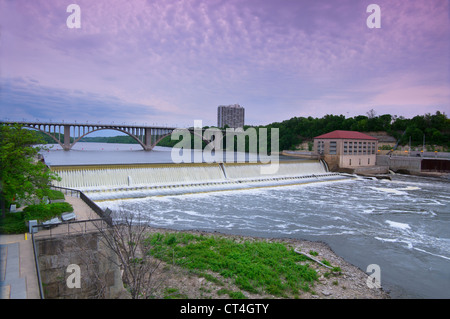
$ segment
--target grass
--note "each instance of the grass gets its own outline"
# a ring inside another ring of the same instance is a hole
[[[166,288],[164,292],[164,299],[185,299],[188,297],[184,294],[181,294],[177,288]]]
[[[247,299],[245,295],[242,292],[238,291],[232,291],[228,289],[223,288],[223,289],[218,290],[217,293],[220,296],[225,294],[229,295],[230,298],[235,299]]]
[[[301,261],[307,261],[307,257],[298,254],[282,243],[259,241],[245,241],[241,242],[231,239],[218,236],[203,236],[180,232],[163,234],[157,233],[149,236],[148,243],[153,245],[152,255],[169,263],[175,264],[200,274],[211,271],[225,278],[231,279],[238,288],[249,293],[267,293],[275,296],[286,297],[290,295],[298,295],[300,291],[310,291],[310,288],[318,278],[316,271],[307,265],[300,264]],[[224,288],[221,292],[229,294],[233,298],[241,298],[245,297],[242,293],[230,291]]]

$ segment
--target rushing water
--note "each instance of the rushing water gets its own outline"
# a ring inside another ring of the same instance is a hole
[[[207,193],[97,202],[99,206],[144,213],[150,215],[152,226],[179,229],[197,229],[252,236],[273,237],[284,237],[324,241],[340,256],[365,271],[369,264],[380,265],[382,286],[390,291],[393,298],[450,298],[450,198],[448,194],[450,181],[442,179],[394,175],[392,180],[372,180],[366,179],[248,190],[239,190]],[[66,152],[60,151],[51,151],[44,156],[50,165],[69,164],[127,163],[164,161],[171,157],[167,151],[150,152],[118,150],[112,145],[103,145],[104,150],[98,149]],[[108,146],[112,151],[104,151]]]

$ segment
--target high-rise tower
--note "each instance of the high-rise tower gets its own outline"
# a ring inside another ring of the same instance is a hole
[[[242,128],[244,125],[245,109],[238,104],[223,106],[219,106],[217,115],[218,121],[218,127],[222,128],[227,125],[231,128]]]

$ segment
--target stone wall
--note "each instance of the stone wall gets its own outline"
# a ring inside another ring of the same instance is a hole
[[[121,277],[121,273],[117,263],[117,256],[103,243],[99,232],[92,232],[90,233],[80,234],[41,239],[36,239],[36,246],[41,278],[43,285],[44,294],[46,299],[80,299],[103,298],[111,299],[116,298],[122,298],[126,296]],[[75,272],[69,269],[69,265],[75,265],[79,266],[80,288],[74,287],[69,287],[68,280],[73,283],[71,275]]]
[[[338,171],[339,169],[339,162],[340,160],[338,155],[326,155],[325,154],[324,159],[326,162],[330,171]]]
[[[413,173],[417,173],[421,172],[421,163],[422,159],[419,157],[401,157],[399,156],[395,157],[391,157],[387,155],[381,155],[377,157],[377,165],[384,165],[389,166],[389,168],[395,172],[402,171]]]

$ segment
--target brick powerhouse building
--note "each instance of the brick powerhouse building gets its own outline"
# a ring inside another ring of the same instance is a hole
[[[378,142],[377,138],[358,132],[337,130],[332,132],[321,135],[314,138],[314,150],[320,155],[322,155],[329,166],[331,170],[338,168],[354,168],[372,166],[376,165],[376,157],[378,145]]]

